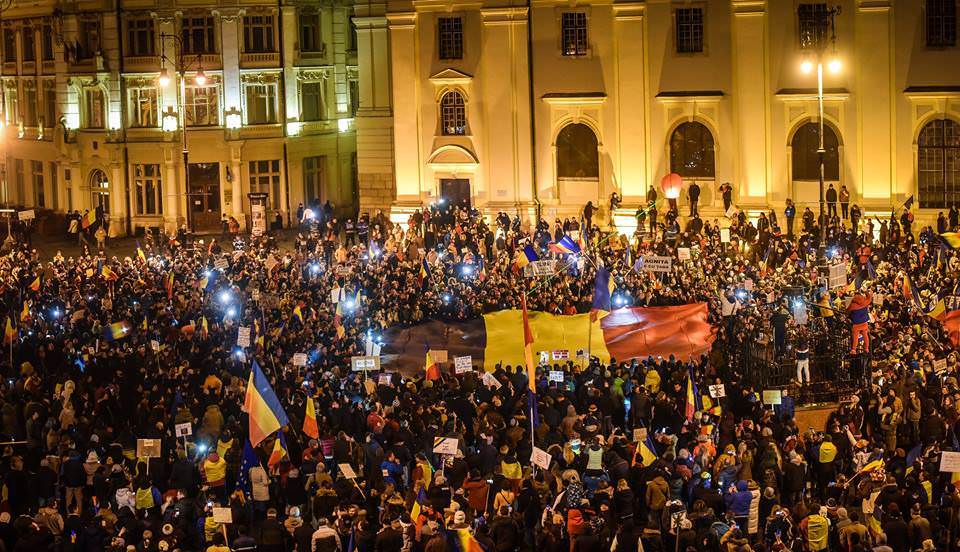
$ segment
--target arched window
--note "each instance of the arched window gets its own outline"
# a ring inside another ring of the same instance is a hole
[[[456,91],[449,91],[443,95],[440,102],[442,133],[444,135],[466,135],[466,120],[465,103],[461,94]]]
[[[566,126],[561,130],[556,140],[557,154],[557,178],[583,179],[599,179],[598,140],[592,129],[587,125],[580,123],[573,123]]]
[[[920,208],[945,208],[951,205],[960,204],[960,124],[950,119],[936,119],[926,124],[920,134],[918,141],[918,191]]]
[[[792,180],[819,181],[820,172],[818,152],[819,146],[819,125],[815,122],[807,122],[796,131],[791,141],[792,169]],[[838,150],[839,144],[837,136],[830,126],[824,124],[824,181],[839,181],[839,155]]]
[[[715,174],[714,139],[709,129],[704,125],[698,122],[689,122],[679,125],[671,135],[670,150],[671,172],[677,173],[682,177],[713,178]]]
[[[105,173],[99,169],[94,169],[91,173],[89,179],[89,183],[92,196],[91,206],[91,210],[95,210],[99,208],[103,214],[109,214],[110,210],[109,193],[109,182]]]

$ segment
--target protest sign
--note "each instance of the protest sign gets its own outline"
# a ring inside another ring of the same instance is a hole
[[[192,425],[189,421],[184,423],[180,423],[175,425],[175,436],[179,438],[180,437],[186,437],[192,435]]]
[[[669,273],[672,269],[672,257],[664,256],[647,255],[639,259],[635,268],[639,271],[661,273]]]
[[[431,357],[435,362],[439,363],[448,362],[448,350],[435,350],[431,349],[429,352]]]
[[[550,370],[548,376],[548,381],[553,382],[564,383],[564,371],[555,370]]]
[[[678,260],[691,260],[692,257],[690,248],[685,247],[677,248]]]
[[[939,469],[941,472],[956,473],[960,472],[960,452],[941,451],[941,457]]]
[[[362,371],[376,371],[380,369],[380,358],[371,356],[353,356],[351,359],[351,368],[353,372]]]
[[[551,353],[552,360],[565,360],[569,359],[569,350],[565,349],[561,349],[557,350],[553,350]]]
[[[711,385],[708,387],[709,391],[710,398],[721,398],[725,397],[725,388],[724,384],[720,384],[716,385]]]
[[[534,446],[531,455],[531,461],[534,465],[548,471],[552,459],[549,453],[539,448]]]
[[[435,454],[448,455],[455,455],[458,449],[458,439],[449,437],[435,437],[433,451]]]
[[[356,479],[357,475],[350,464],[345,463],[341,463],[337,465],[345,478],[350,479]]]
[[[251,328],[248,326],[238,326],[237,346],[242,347],[249,347],[251,343]]]
[[[157,458],[161,457],[161,439],[137,439],[137,457],[142,458]]]
[[[306,366],[308,358],[306,353],[295,353],[292,358],[292,364],[295,366]]]
[[[762,393],[762,401],[764,405],[780,405],[782,402],[782,390],[764,390]]]
[[[460,374],[469,372],[473,369],[472,362],[472,356],[461,356],[459,357],[455,357],[454,364],[455,374]]]
[[[18,213],[18,219],[22,221],[32,220],[35,219],[35,211],[32,209],[28,210],[20,211]]]
[[[528,278],[535,277],[543,277],[550,276],[554,273],[556,260],[539,260],[537,261],[533,261],[524,266],[523,270],[524,272],[524,276]]]
[[[228,507],[212,507],[212,515],[214,522],[222,524],[232,524],[232,509]]]

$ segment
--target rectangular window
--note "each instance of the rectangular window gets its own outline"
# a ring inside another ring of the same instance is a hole
[[[275,84],[249,84],[245,86],[245,93],[247,124],[272,124],[277,122],[277,93]]]
[[[356,117],[359,106],[359,82],[356,80],[348,80],[349,103],[350,102],[349,108],[350,116],[352,117]]]
[[[690,8],[677,8],[675,11],[676,33],[676,49],[677,53],[699,53],[703,52],[703,9],[699,7],[694,7]]]
[[[84,100],[84,111],[85,123],[84,127],[90,129],[103,129],[105,126],[105,101],[102,89],[98,88],[87,88],[83,90]]]
[[[462,17],[439,17],[438,22],[439,54],[439,58],[443,60],[462,59],[463,53]]]
[[[280,160],[249,161],[250,192],[254,192],[267,193],[269,197],[268,204],[272,209],[279,209],[280,189]]]
[[[312,157],[304,157],[303,162],[304,196],[305,203],[313,202],[315,200],[321,200],[323,186],[325,158],[324,156],[314,156]]]
[[[135,208],[137,215],[162,215],[162,188],[160,166],[156,164],[134,164]]]
[[[54,60],[53,35],[53,28],[51,24],[45,23],[42,27],[41,45],[42,47],[42,59],[45,61]]]
[[[3,28],[3,58],[5,62],[17,62],[16,31],[11,28]]]
[[[817,49],[825,46],[827,39],[827,27],[829,19],[828,8],[826,3],[803,3],[798,6],[798,32],[800,47],[803,49]]]
[[[244,52],[251,53],[271,53],[275,51],[274,46],[274,17],[271,15],[244,16]]]
[[[4,83],[4,100],[6,124],[11,125],[19,124],[20,111],[19,113],[19,95],[15,86],[11,87],[6,86],[7,83]]]
[[[21,30],[22,54],[23,61],[27,61],[31,62],[36,60],[35,43],[35,31],[33,27],[29,25],[25,25]]]
[[[325,118],[325,110],[323,89],[324,81],[317,81],[313,82],[305,82],[301,83],[301,120],[306,121],[318,121]]]
[[[942,48],[955,46],[957,37],[957,0],[926,0],[926,8],[925,12],[926,22],[926,46],[932,48]]]
[[[87,60],[92,59],[101,51],[100,32],[100,22],[96,19],[88,19],[81,21],[80,26],[79,44],[76,55],[78,60]]]
[[[142,128],[153,128],[158,126],[158,102],[157,89],[154,87],[139,87],[135,88],[128,88],[128,103],[129,117],[128,121],[131,127]]]
[[[44,177],[43,171],[44,167],[42,161],[32,161],[31,164],[33,184],[34,200],[34,206],[42,208],[46,206],[45,200]]]
[[[588,50],[587,31],[587,20],[586,13],[582,12],[563,12],[561,23],[562,45],[562,52],[564,56],[579,56],[586,55]]]
[[[52,86],[46,87],[45,85],[43,93],[43,118],[42,122],[44,127],[50,128],[54,127],[57,121],[57,94],[56,89]]]
[[[348,51],[352,52],[356,52],[358,47],[358,32],[357,27],[355,22],[352,17],[349,21],[348,36],[348,42],[347,47]]]
[[[216,48],[214,40],[214,21],[212,17],[206,16],[184,16],[181,21],[181,35],[183,46],[185,53],[196,55],[203,54],[211,54],[216,53]]]
[[[300,35],[299,48],[301,52],[320,52],[322,49],[320,15],[314,10],[304,8],[300,13],[299,17]]]
[[[26,204],[25,184],[24,167],[24,163],[22,159],[15,159],[15,175],[17,194],[17,201],[22,204]]]
[[[215,126],[219,124],[219,85],[209,85],[202,86],[186,86],[185,108],[186,122],[187,126]]]
[[[58,176],[57,166],[56,162],[49,162],[48,166],[49,168],[51,179],[51,207],[54,211],[59,210]]]
[[[154,19],[147,17],[142,18],[132,19],[127,22],[128,28],[128,38],[127,43],[128,55],[133,56],[151,56],[155,54],[155,40]]]
[[[20,103],[21,113],[21,122],[26,127],[37,127],[37,91],[33,82],[31,82],[29,87],[25,81],[23,89],[23,97]]]

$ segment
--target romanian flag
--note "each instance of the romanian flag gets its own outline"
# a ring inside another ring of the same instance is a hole
[[[473,535],[468,528],[462,528],[456,530],[457,541],[462,552],[484,552],[483,548]]]
[[[207,319],[203,315],[201,322],[201,337],[203,338],[207,338],[209,334],[209,328]]]
[[[342,312],[341,303],[343,302],[338,302],[335,310],[334,319],[334,325],[336,333],[338,339],[342,339],[345,335],[345,328],[342,322]]]
[[[425,521],[421,519],[421,514],[424,508],[428,503],[424,488],[421,486],[418,490],[415,500],[410,512],[410,519],[415,526],[418,535]]]
[[[136,243],[136,253],[138,258],[145,263],[147,262],[147,258],[145,252],[141,246],[141,245],[138,240]]]
[[[421,288],[427,280],[428,276],[429,276],[430,272],[429,266],[425,257],[424,258],[421,263],[420,268],[419,274],[420,282]]]
[[[539,260],[539,257],[531,244],[527,244],[522,250],[517,253],[515,263],[520,269],[532,262]]]
[[[533,347],[534,339],[532,330],[530,326],[526,303],[526,295],[522,294],[522,313],[524,340],[524,357],[528,378],[528,401],[530,408],[531,419],[535,427],[539,425],[539,417],[537,413],[536,378],[536,366],[533,360]]]
[[[305,415],[303,425],[303,432],[314,439],[318,439],[319,437],[318,424],[317,423],[314,402],[312,397],[307,397],[306,404]]]
[[[31,318],[29,307],[29,303],[24,300],[22,310],[20,314],[20,322],[28,322]]]
[[[548,250],[555,253],[568,254],[579,254],[582,248],[569,237],[565,235],[559,241],[548,244]]]
[[[429,381],[433,380],[437,380],[441,377],[439,366],[434,359],[428,346],[425,359],[425,380]]]
[[[264,339],[264,334],[261,329],[259,319],[254,319],[254,334],[255,332],[254,342],[262,348],[265,342]]]
[[[419,458],[416,458],[416,466],[420,468],[422,473],[421,479],[425,488],[428,490],[432,482],[433,476],[435,470],[428,460]]]
[[[615,287],[615,283],[609,271],[604,267],[599,267],[596,276],[591,312],[593,320],[601,319],[609,314],[612,310],[612,297]]]
[[[103,278],[108,281],[115,281],[119,278],[117,274],[113,271],[106,265],[101,265],[101,269],[100,271]]]
[[[903,203],[903,208],[909,211],[911,209],[914,202],[914,195],[912,195]]]
[[[280,431],[274,443],[273,449],[267,463],[270,470],[271,470],[282,461],[289,458],[288,451],[283,432]]]
[[[250,442],[254,447],[260,444],[265,438],[285,425],[289,424],[289,420],[270,384],[257,362],[253,360],[246,390],[246,394],[242,410],[248,414]]]
[[[304,321],[300,302],[294,307],[292,315],[294,319],[295,319],[302,325]],[[338,306],[339,309],[339,303]]]
[[[940,234],[941,239],[946,245],[952,249],[960,249],[960,232],[948,232],[946,233]]]
[[[690,421],[693,419],[695,413],[703,407],[699,404],[701,400],[696,384],[693,379],[692,368],[688,369],[688,378],[686,390],[686,394],[685,415],[687,420]]]
[[[42,276],[38,275],[28,287],[31,290],[35,292],[39,292],[41,288],[42,282]]]
[[[658,457],[656,450],[649,434],[644,441],[638,442],[637,447],[637,452],[641,459],[644,466],[651,466],[657,461]]]
[[[165,277],[164,285],[167,292],[168,300],[172,300],[174,285],[175,278],[173,270],[170,270]]]
[[[104,328],[104,335],[107,341],[113,341],[121,339],[127,336],[130,332],[131,328],[129,323],[125,321],[115,322],[108,325]]]
[[[81,221],[81,226],[83,229],[87,229],[95,223],[97,219],[96,212],[95,210],[91,211],[88,211],[82,216]]]
[[[923,304],[920,297],[919,291],[908,274],[904,274],[902,288],[902,292],[905,298],[912,301],[915,307],[923,311]]]
[[[18,337],[18,333],[17,329],[13,326],[11,317],[9,315],[6,319],[6,323],[4,333],[4,344],[12,344]]]
[[[879,459],[870,462],[867,464],[857,472],[857,475],[867,474],[876,471],[883,470],[885,465],[883,459]]]

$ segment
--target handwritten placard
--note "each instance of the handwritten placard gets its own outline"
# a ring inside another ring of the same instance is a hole
[[[434,439],[433,453],[437,454],[446,455],[456,455],[458,448],[458,439],[449,437],[438,437]]]
[[[176,437],[186,437],[192,435],[192,424],[188,422],[183,423],[175,424],[175,433]]]
[[[240,347],[249,347],[251,343],[251,328],[248,326],[239,326],[238,328],[237,345]]]
[[[725,384],[718,384],[716,385],[712,385],[708,386],[709,394],[711,398],[721,398],[725,397]]]
[[[301,367],[306,366],[308,358],[306,353],[295,353],[292,358],[292,364],[295,366],[299,366]]]
[[[455,374],[459,374],[466,373],[472,371],[472,356],[463,356],[455,357],[454,364]]]
[[[544,450],[534,446],[531,455],[531,461],[534,465],[548,471],[552,459],[549,453]]]

